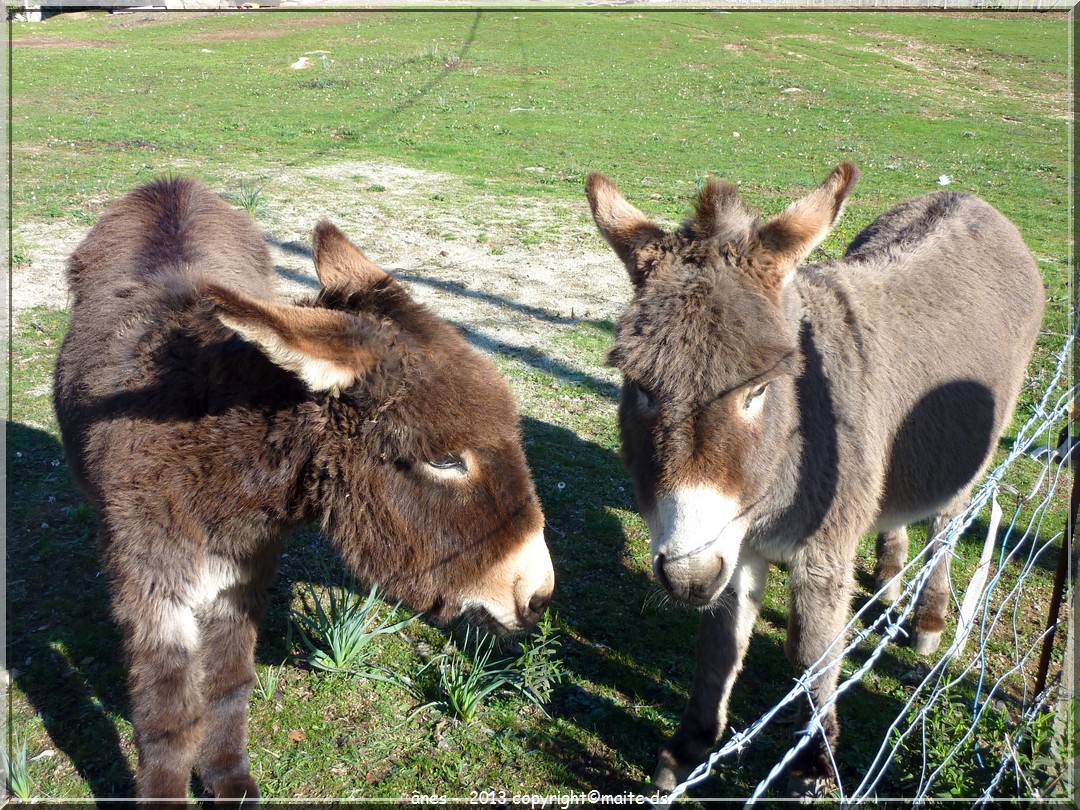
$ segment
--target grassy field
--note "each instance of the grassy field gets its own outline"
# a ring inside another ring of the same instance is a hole
[[[773,214],[844,158],[858,163],[863,178],[825,252],[834,255],[871,219],[895,201],[941,187],[980,194],[1019,225],[1045,277],[1049,302],[1044,330],[1016,420],[1025,419],[1045,385],[1069,324],[1067,19],[1064,15],[477,12],[451,13],[72,14],[12,26],[12,155],[15,286],[43,272],[49,233],[88,227],[115,197],[163,171],[193,174],[250,202],[257,219],[273,232],[282,198],[314,211],[348,204],[314,179],[300,192],[282,178],[321,177],[322,168],[364,161],[402,166],[455,180],[426,188],[418,200],[434,217],[463,216],[465,233],[433,224],[429,236],[478,243],[489,259],[603,245],[591,228],[582,189],[587,172],[604,171],[645,211],[672,222],[683,216],[695,184],[711,173],[738,182],[750,202]],[[611,317],[545,317],[546,325],[542,354],[491,347],[521,404],[527,451],[544,507],[558,584],[552,612],[565,677],[543,710],[509,690],[496,693],[469,724],[426,704],[433,695],[351,674],[314,671],[288,617],[311,582],[322,589],[342,583],[315,531],[293,538],[257,649],[260,677],[279,681],[251,700],[252,770],[266,797],[411,797],[415,792],[471,797],[474,791],[647,793],[659,742],[674,730],[687,697],[696,617],[662,602],[649,573],[648,542],[619,459],[613,397],[617,380],[603,362],[612,338]],[[107,588],[95,562],[95,521],[68,477],[51,408],[49,379],[66,323],[62,298],[19,310],[13,328],[7,507],[8,661],[12,728],[26,747],[31,795],[51,798],[130,797],[133,751],[117,632],[107,617]],[[910,673],[928,668],[906,649],[896,649],[840,704],[844,732],[838,757],[846,779],[861,773],[911,687]],[[732,707],[732,728],[745,727],[787,691],[791,677],[782,646],[786,617],[783,571],[775,571]],[[724,762],[699,796],[746,796],[790,744],[794,715],[774,727],[737,761]],[[463,633],[418,622],[374,643],[377,665],[413,676],[439,651],[462,645]],[[1023,633],[1038,633],[1052,579],[1052,558],[1032,586]],[[945,790],[961,797],[980,786],[990,763],[972,756]],[[898,764],[880,796],[909,796],[920,751]],[[498,225],[524,202],[554,212],[548,220]],[[859,600],[870,583],[872,541],[859,554]],[[974,538],[953,569],[963,581],[979,553]],[[355,187],[356,200],[385,197],[384,186],[366,180]],[[1037,472],[1033,462],[1018,469],[1012,484],[1023,492]],[[1049,531],[1064,525],[1064,496],[1058,496]],[[614,286],[606,294],[616,312],[628,289]],[[1051,785],[1053,768],[1033,769],[1032,779]],[[311,68],[289,67],[305,55]],[[259,194],[275,204],[260,212]]]

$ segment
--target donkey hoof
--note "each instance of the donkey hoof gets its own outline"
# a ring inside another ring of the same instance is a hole
[[[219,780],[213,787],[214,801],[215,806],[236,806],[253,807],[259,804],[259,792],[256,781],[249,775],[235,777]]]
[[[875,587],[880,592],[879,599],[886,603],[895,603],[901,594],[902,586],[902,582],[898,579],[890,580],[880,580],[875,583]],[[886,582],[890,582],[884,591],[880,590],[886,585]]]
[[[685,764],[688,760],[684,757],[680,759],[669,749],[665,748],[661,751],[656,769],[653,776],[653,783],[659,792],[666,794],[671,792],[692,773],[697,764],[697,760],[693,761],[689,767]]]
[[[930,654],[936,651],[940,645],[941,639],[943,634],[942,631],[930,631],[916,630],[913,636],[912,645],[917,654],[925,656]]]
[[[786,798],[795,799],[802,803],[810,803],[817,800],[826,798],[833,787],[832,781],[828,777],[799,776],[791,775],[788,781]]]
[[[681,780],[677,778],[674,770],[666,764],[662,759],[655,770],[652,781],[655,788],[662,794],[668,794],[674,790]]]

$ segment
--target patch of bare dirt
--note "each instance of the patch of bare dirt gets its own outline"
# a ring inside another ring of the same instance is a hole
[[[206,17],[218,12],[197,12],[185,11],[181,13],[163,11],[145,11],[127,12],[110,15],[110,26],[119,29],[129,29],[164,23],[186,21],[202,17]]]
[[[811,42],[821,42],[831,44],[835,44],[835,39],[829,35],[814,33],[777,33],[766,38],[771,41],[790,40],[795,40]]]
[[[94,41],[76,40],[47,36],[31,36],[27,37],[12,38],[11,43],[12,47],[22,47],[56,49],[99,48],[115,47],[116,43],[109,41]]]
[[[30,264],[13,267],[11,278],[12,315],[15,319],[28,308],[39,305],[63,308],[68,307],[68,290],[64,270],[67,258],[85,235],[89,228],[54,223],[15,222],[13,230],[13,237],[16,244],[23,243],[30,257]]]
[[[203,32],[198,35],[198,41],[245,41],[270,39],[286,35],[300,29],[357,24],[369,15],[362,12],[355,12],[324,13],[313,15],[281,15],[280,19],[273,19],[270,24],[256,28],[233,28],[219,31]],[[231,14],[259,13],[238,11]]]
[[[283,170],[264,181],[257,221],[264,230],[278,274],[278,294],[287,300],[313,294],[318,287],[310,255],[310,233],[317,220],[328,217],[375,261],[404,282],[417,299],[466,330],[479,347],[550,356],[552,339],[581,319],[613,320],[621,313],[632,292],[623,268],[595,231],[584,196],[577,205],[541,198],[496,196],[449,176],[386,163],[365,162]],[[12,292],[14,316],[37,304],[61,308],[69,306],[64,270],[66,259],[89,229],[51,223],[16,222],[14,238],[25,245],[32,263],[13,270]]]
[[[971,49],[958,49],[951,51],[936,49],[901,38],[894,38],[894,48],[888,51],[875,47],[856,47],[856,51],[887,57],[917,73],[934,80],[936,93],[950,93],[960,104],[973,91],[981,95],[1037,101],[1048,116],[1062,120],[1068,117],[1069,92],[1066,87],[1053,88],[1053,81],[1047,80],[1041,88],[1024,87],[996,76],[998,58]],[[912,93],[917,96],[922,93],[922,89],[914,89]],[[887,39],[879,34],[874,34],[880,40]]]

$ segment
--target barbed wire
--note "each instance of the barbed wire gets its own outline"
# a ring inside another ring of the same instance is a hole
[[[846,793],[832,750],[828,750],[839,800],[847,805],[873,800],[885,774],[911,736],[921,729],[922,765],[915,791],[904,801],[928,798],[947,766],[976,744],[977,728],[994,713],[991,706],[1010,679],[1019,676],[1023,686],[1021,705],[1026,706],[1013,735],[1002,735],[1009,752],[978,797],[984,804],[994,796],[1010,767],[1023,779],[1018,749],[1053,698],[1053,689],[1031,696],[1025,665],[1054,627],[1048,627],[1028,643],[1019,625],[1024,587],[1036,565],[1063,542],[1062,530],[1039,543],[1053,498],[1069,482],[1071,448],[1056,454],[1056,428],[1067,415],[1077,392],[1067,380],[1074,339],[1071,335],[1057,356],[1056,370],[1031,416],[1020,429],[1006,458],[988,474],[963,511],[949,521],[934,544],[930,542],[888,583],[883,584],[853,617],[817,662],[799,675],[790,691],[747,728],[734,733],[667,796],[670,803],[707,778],[720,759],[743,752],[786,706],[801,699],[810,700],[810,684],[876,635],[880,637],[864,660],[821,705],[813,705],[808,725],[797,733],[797,739],[754,790],[747,803],[756,803],[821,727],[822,718],[844,693],[865,678],[888,648],[908,634],[904,627],[936,562],[946,554],[955,558],[958,539],[988,507],[992,510],[989,535],[996,535],[1000,518],[999,493],[1015,494],[1017,503],[1002,537],[993,576],[973,577],[966,594],[957,594],[950,574],[950,593],[954,609],[974,607],[968,626],[957,628],[960,632],[933,664],[884,733],[882,741],[858,787]],[[958,741],[934,763],[928,761],[926,731],[930,717],[955,695],[957,686],[977,675],[971,706],[971,722]],[[1029,458],[1037,441],[1046,436],[1045,460],[1027,493],[1020,493],[1004,480],[1022,458]],[[1011,627],[1011,665],[1004,668],[988,654],[988,643],[1004,621]],[[881,597],[896,581],[902,585],[899,597],[883,609]],[[969,658],[962,658],[969,637],[979,642]],[[850,639],[841,652],[834,652],[844,638]],[[1006,589],[1005,578],[1015,575],[1015,581]],[[995,541],[988,536],[983,555]],[[1032,510],[1025,520],[1022,515],[1026,507]]]

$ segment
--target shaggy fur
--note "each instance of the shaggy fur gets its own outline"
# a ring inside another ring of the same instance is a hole
[[[517,416],[508,387],[457,331],[414,302],[400,285],[372,264],[328,222],[317,226],[314,252],[323,288],[314,302],[290,307],[273,300],[270,256],[253,222],[197,182],[162,179],[132,193],[111,208],[70,258],[69,277],[76,301],[55,376],[55,403],[66,453],[75,476],[99,512],[114,615],[124,631],[130,670],[132,717],[139,754],[137,796],[186,799],[193,766],[212,796],[257,798],[245,755],[247,698],[254,681],[253,653],[257,628],[288,530],[317,520],[346,563],[363,581],[377,581],[387,594],[445,621],[467,607],[496,630],[508,629],[465,599],[494,576],[515,576],[516,626],[525,627],[540,617],[552,590],[546,549],[533,551],[527,577],[508,563],[528,539],[539,537],[544,520],[522,451]],[[462,455],[462,467],[431,466]],[[536,593],[517,593],[532,576]]]
[[[709,182],[696,202],[696,214],[676,233],[661,233],[599,174],[589,177],[587,191],[599,229],[628,267],[636,294],[619,322],[610,360],[625,376],[619,412],[624,454],[642,513],[651,524],[656,575],[676,599],[704,609],[697,644],[697,663],[691,700],[677,735],[662,748],[655,784],[669,790],[706,756],[725,728],[728,699],[758,611],[769,561],[788,565],[790,608],[787,655],[798,672],[818,661],[848,619],[856,543],[870,529],[879,529],[879,584],[893,577],[906,561],[906,523],[932,516],[934,532],[965,505],[972,482],[982,473],[1011,415],[1041,323],[1044,294],[1038,270],[1015,227],[986,203],[965,194],[939,193],[907,201],[883,215],[855,239],[844,259],[795,269],[833,224],[858,176],[854,166],[845,162],[815,191],[766,224],[742,205],[733,187]],[[939,643],[948,596],[947,567],[939,564],[917,605],[914,632],[918,649],[929,652]],[[796,785],[831,774],[826,747],[835,744],[839,726],[831,710],[823,730],[792,765]],[[677,559],[667,558],[657,529],[672,537],[665,519],[706,527],[700,543]],[[713,505],[728,523],[709,527],[709,518],[674,500],[682,491]],[[812,686],[813,702],[820,706],[836,688],[839,660]],[[727,557],[716,547],[731,534]]]

